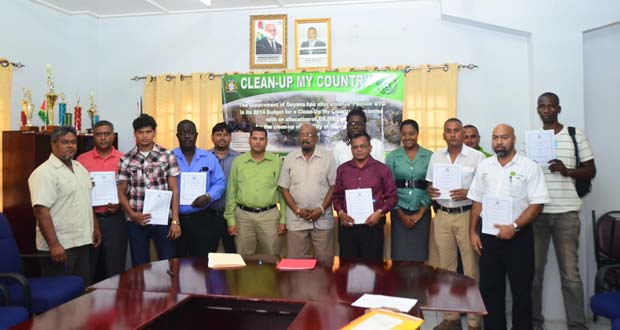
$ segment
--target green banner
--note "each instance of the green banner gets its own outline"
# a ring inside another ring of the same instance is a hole
[[[310,123],[316,126],[320,133],[320,143],[328,148],[334,141],[341,140],[346,134],[346,115],[353,106],[363,107],[367,117],[367,131],[374,137],[383,140],[387,151],[399,146],[398,125],[402,118],[402,105],[404,90],[404,74],[399,71],[381,72],[323,72],[227,75],[223,77],[223,108],[225,121],[236,131],[247,132],[254,126],[262,126],[268,130],[270,150],[284,152],[297,149],[297,130],[303,123]],[[244,150],[247,145],[247,139],[240,134],[237,139],[233,135],[233,148]]]

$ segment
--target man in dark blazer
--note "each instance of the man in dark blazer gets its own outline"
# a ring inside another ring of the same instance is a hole
[[[319,54],[326,54],[327,49],[326,48],[326,42],[322,41],[316,39],[317,35],[317,31],[315,27],[310,27],[307,32],[308,40],[302,42],[300,51],[300,55]]]
[[[273,23],[268,23],[265,28],[266,33],[266,37],[263,38],[256,41],[256,54],[282,54],[282,45],[275,40],[277,33],[276,27]]]

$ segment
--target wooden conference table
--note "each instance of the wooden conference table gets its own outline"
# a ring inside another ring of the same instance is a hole
[[[419,263],[386,261],[382,263],[341,261],[337,259],[320,262],[315,269],[304,271],[277,271],[275,261],[257,256],[246,259],[247,267],[237,269],[215,270],[207,268],[207,258],[184,258],[159,261],[139,266],[91,286],[88,293],[12,328],[17,329],[269,329],[338,329],[364,313],[364,309],[349,306],[365,292],[418,299],[418,304],[409,314],[421,316],[423,311],[450,311],[486,314],[486,309],[475,281],[456,273],[432,268]]]

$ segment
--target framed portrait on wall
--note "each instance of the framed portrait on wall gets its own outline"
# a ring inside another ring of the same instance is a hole
[[[250,24],[251,28],[250,37],[250,69],[269,68],[287,68],[287,15],[282,14],[280,15],[254,15],[250,16]]]
[[[331,69],[331,22],[330,18],[314,18],[312,19],[295,19],[295,69]]]

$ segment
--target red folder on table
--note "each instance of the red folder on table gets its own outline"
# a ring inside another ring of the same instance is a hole
[[[277,264],[276,268],[280,270],[306,270],[313,269],[317,263],[317,259],[283,259]]]

